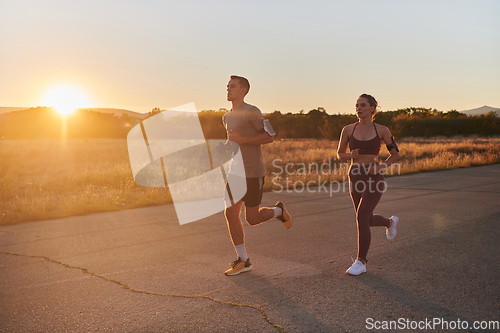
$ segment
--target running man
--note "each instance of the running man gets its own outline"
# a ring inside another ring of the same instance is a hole
[[[265,171],[260,145],[273,142],[274,132],[268,120],[264,119],[261,112],[257,107],[244,102],[244,98],[249,91],[250,87],[248,80],[243,77],[232,75],[227,86],[227,100],[232,103],[232,108],[223,116],[222,120],[227,132],[227,139],[238,144],[242,155],[246,178],[247,192],[241,200],[231,205],[226,205],[225,214],[231,239],[238,257],[225,272],[226,275],[235,275],[251,270],[252,266],[246,252],[244,232],[240,214],[243,203],[245,203],[245,220],[249,225],[254,226],[270,220],[274,217],[282,221],[286,228],[291,228],[292,218],[283,201],[279,201],[273,208],[264,207],[260,208],[263,190]],[[217,147],[221,151],[231,145],[227,144]]]

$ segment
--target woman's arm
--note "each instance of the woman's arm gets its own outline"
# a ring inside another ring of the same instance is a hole
[[[382,170],[387,168],[398,160],[400,156],[398,151],[394,146],[389,152],[390,155],[386,160],[375,167],[373,174],[380,172]],[[382,133],[382,139],[386,145],[392,143],[392,137],[390,132],[388,128],[384,126],[383,127],[381,131]]]
[[[346,153],[348,144],[348,131],[347,127],[350,125],[346,125],[342,130],[337,151],[337,158],[341,161],[346,161],[359,156],[359,149],[355,149],[349,153]]]

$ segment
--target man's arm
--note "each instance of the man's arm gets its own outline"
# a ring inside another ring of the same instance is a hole
[[[274,139],[274,137],[270,135],[266,132],[260,134],[256,136],[250,137],[244,137],[240,135],[233,131],[230,131],[228,135],[228,140],[232,141],[240,145],[241,144],[261,145],[264,144],[272,143]]]

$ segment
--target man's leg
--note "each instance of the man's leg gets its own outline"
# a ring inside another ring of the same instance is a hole
[[[247,192],[244,198],[240,201],[231,206],[226,208],[225,213],[231,238],[238,257],[233,263],[231,268],[224,273],[227,275],[236,275],[242,272],[249,271],[252,267],[246,253],[244,232],[242,222],[240,218],[241,206],[245,201],[245,217],[247,222],[251,225],[257,225],[276,217],[281,219],[287,228],[290,228],[292,219],[283,202],[278,202],[276,207],[270,208],[265,207],[259,208],[262,197],[263,178],[247,179]]]
[[[252,268],[250,261],[248,258],[246,253],[244,232],[242,222],[240,218],[241,207],[244,201],[239,201],[233,205],[226,208],[225,213],[226,218],[230,235],[237,254],[237,259],[231,264],[231,268],[225,271],[225,275],[235,275],[251,270]]]
[[[247,193],[245,203],[245,218],[248,224],[254,226],[270,220],[275,217],[282,221],[286,228],[290,228],[292,222],[292,218],[285,205],[284,202],[280,201],[272,208],[264,207],[260,208],[260,204],[262,199],[264,181],[264,177],[260,178],[247,179]]]
[[[241,219],[240,218],[240,214],[243,201],[240,201],[225,209],[225,215],[227,222],[230,235],[232,241],[234,246],[241,245],[239,244],[244,244],[245,239],[244,236],[244,232]]]
[[[277,208],[277,207],[271,208],[265,207],[259,208],[259,206],[251,207],[245,207],[245,217],[248,224],[254,226],[270,220],[276,216],[281,215],[281,209]],[[279,214],[275,213],[276,208],[279,210]]]

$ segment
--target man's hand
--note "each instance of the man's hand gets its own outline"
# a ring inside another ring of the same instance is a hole
[[[228,136],[228,140],[231,141],[232,141],[238,144],[243,144],[246,142],[247,138],[240,135],[232,130],[230,130]]]

